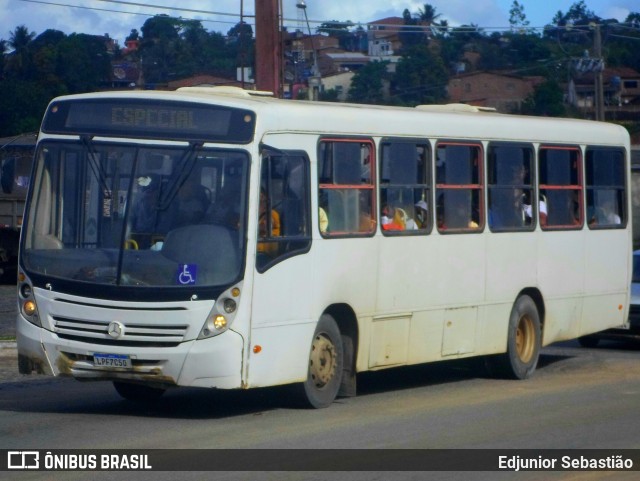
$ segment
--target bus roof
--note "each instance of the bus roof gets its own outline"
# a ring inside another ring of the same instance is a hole
[[[497,113],[489,109],[461,104],[437,105],[422,105],[414,108],[404,107],[276,99],[268,92],[243,90],[237,87],[187,87],[172,91],[147,91],[105,92],[67,96],[55,100],[91,98],[144,98],[160,100],[178,100],[202,102],[247,109],[255,112],[257,117],[257,140],[266,132],[305,132],[326,135],[399,136],[422,138],[479,139],[567,144],[581,144],[588,140],[590,144],[629,146],[629,134],[623,127],[609,123],[563,118],[538,117]]]

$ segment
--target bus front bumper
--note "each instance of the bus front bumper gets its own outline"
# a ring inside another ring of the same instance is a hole
[[[243,339],[241,335],[231,330],[209,339],[188,341],[172,348],[102,345],[59,338],[56,334],[32,324],[18,314],[17,325],[17,342],[20,373],[25,374],[37,373],[55,376],[71,376],[80,380],[112,380],[129,381],[159,387],[186,386],[228,389],[241,388],[243,384],[242,377]],[[127,368],[102,367],[95,364],[94,354],[103,354],[128,357],[132,365]]]

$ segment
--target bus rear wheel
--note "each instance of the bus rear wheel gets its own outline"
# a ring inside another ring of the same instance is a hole
[[[118,381],[114,381],[113,384],[118,394],[126,400],[138,402],[149,402],[154,401],[161,397],[164,393],[165,389],[152,387],[143,385],[123,382]]]
[[[316,408],[324,408],[330,405],[336,398],[340,387],[344,362],[344,351],[340,331],[335,321],[331,315],[325,314],[319,319],[313,338],[310,352],[307,379],[302,385],[298,386],[300,399],[305,406]]]
[[[534,372],[538,362],[541,345],[541,325],[537,308],[530,296],[522,295],[516,301],[512,309],[509,320],[507,350],[505,354],[489,358],[489,369],[500,376],[515,379],[525,379],[530,377]]]

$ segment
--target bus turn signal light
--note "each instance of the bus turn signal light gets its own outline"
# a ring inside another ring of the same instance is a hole
[[[260,345],[256,345],[254,346],[253,347],[253,353],[257,354],[261,352],[262,348]]]

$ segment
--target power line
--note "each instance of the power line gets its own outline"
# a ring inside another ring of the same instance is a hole
[[[192,9],[181,7],[172,7],[143,3],[133,2],[114,0],[96,0],[107,3],[120,4],[130,6],[136,6],[140,7],[162,9],[162,10],[179,11],[193,13],[198,13],[212,15],[230,16],[235,17],[240,17],[240,14],[233,13],[229,13],[205,10]],[[245,17],[255,17],[255,15],[242,15]]]
[[[445,35],[451,35],[468,33],[499,32],[509,32],[513,31],[513,26],[491,26],[483,27],[471,24],[455,26],[430,24],[426,25],[387,24],[375,23],[375,27],[389,29],[395,29],[395,33],[410,33],[423,34],[430,30]],[[231,13],[200,9],[193,9],[182,7],[172,7],[140,2],[133,2],[121,0],[96,0],[101,2],[122,5],[196,14],[232,17],[240,19],[240,13]],[[79,9],[151,17],[158,15],[147,12],[136,12],[61,3],[43,0],[19,0],[25,2]],[[544,26],[528,26],[524,29],[528,32],[543,32],[550,29],[557,31],[580,31],[582,26],[577,26],[572,24],[564,25],[548,24]],[[369,26],[373,22],[361,22],[326,20],[319,20],[307,19],[308,23],[316,25],[329,24],[337,26],[344,26],[350,28],[361,28]],[[184,20],[194,20],[211,23],[232,24],[239,23],[230,21],[196,18],[185,18],[181,16]],[[617,23],[613,26],[638,30],[637,25],[632,22]],[[294,29],[298,19],[282,18],[283,22],[291,22],[285,27]],[[245,15],[243,17],[255,18],[255,15]],[[602,26],[609,26],[609,24],[598,24]],[[255,26],[254,22],[248,24]],[[622,38],[634,38],[626,37],[618,36]]]
[[[136,12],[103,8],[93,7],[60,3],[42,0],[19,0],[23,2],[42,4],[51,6],[55,6],[72,8],[95,11],[124,14],[127,15],[135,15],[147,17],[153,17],[158,15],[154,13]],[[203,22],[227,24],[236,25],[238,22],[197,18],[188,19],[190,18],[179,17],[185,20],[195,20]],[[168,7],[159,7],[154,5],[144,4],[145,7],[156,8],[163,8],[171,10],[183,10],[185,9],[180,9]],[[126,3],[124,2],[119,2],[111,1],[111,3]],[[212,12],[215,14],[223,14],[219,12]],[[226,13],[222,15],[234,15]],[[107,1],[105,0],[97,0],[100,1]],[[239,14],[234,16],[239,17]]]

